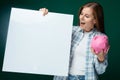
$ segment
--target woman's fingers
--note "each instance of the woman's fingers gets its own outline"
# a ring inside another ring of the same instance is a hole
[[[109,46],[106,52],[106,54],[107,54],[110,48],[110,46]]]
[[[91,46],[91,51],[94,55],[95,53],[95,52],[93,48]]]
[[[48,14],[48,9],[44,8],[40,8],[39,11],[42,11],[44,16]]]

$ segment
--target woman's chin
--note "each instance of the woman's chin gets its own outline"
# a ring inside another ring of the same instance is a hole
[[[84,29],[84,26],[82,25],[79,26],[81,27],[79,28]]]

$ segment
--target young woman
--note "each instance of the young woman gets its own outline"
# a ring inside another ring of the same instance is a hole
[[[94,2],[90,2],[82,6],[79,11],[79,26],[74,26],[73,28],[72,37],[71,48],[70,63],[69,70],[69,74],[66,78],[66,76],[56,76],[55,75],[54,80],[98,80],[98,75],[104,73],[108,64],[107,59],[107,53],[109,49],[109,47],[106,53],[102,50],[99,54],[95,54],[95,50],[90,47],[90,43],[92,39],[95,35],[105,35],[104,30],[104,19],[103,10],[102,6],[98,3]],[[48,9],[44,8],[43,8],[41,9],[40,9],[44,14],[45,16],[48,12]]]

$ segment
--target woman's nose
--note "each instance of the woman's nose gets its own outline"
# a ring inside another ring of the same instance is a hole
[[[84,16],[82,14],[80,17],[80,20],[84,20]]]

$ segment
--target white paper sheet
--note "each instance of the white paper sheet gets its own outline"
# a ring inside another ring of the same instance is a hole
[[[71,42],[72,25],[73,21],[73,15],[63,14],[58,13],[54,13],[50,12],[45,16],[42,15],[42,12],[33,10],[24,9],[16,8],[12,8],[11,13],[10,19],[8,32],[6,46],[4,58],[3,67],[2,71],[12,72],[27,73],[37,74],[54,75],[67,76],[68,74],[69,59]]]

